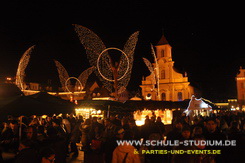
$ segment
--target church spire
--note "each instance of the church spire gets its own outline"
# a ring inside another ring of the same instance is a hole
[[[158,45],[162,45],[169,44],[167,40],[164,35],[164,33],[161,38],[157,44]]]

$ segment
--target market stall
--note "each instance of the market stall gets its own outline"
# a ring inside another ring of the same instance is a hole
[[[136,120],[136,124],[137,126],[141,126],[144,125],[146,117],[148,116],[149,117],[155,116],[156,117],[160,117],[162,121],[165,125],[170,124],[172,123],[173,115],[173,111],[168,109],[162,110],[159,109],[155,110],[151,110],[146,109],[142,110],[139,110],[134,112],[134,119]]]
[[[115,101],[109,100],[82,100],[84,101],[79,101],[79,103],[75,110],[76,115],[79,116],[83,116],[84,118],[88,118],[91,116],[101,117],[102,118],[109,117],[110,114],[121,114],[127,113],[131,111],[129,107],[123,103]]]

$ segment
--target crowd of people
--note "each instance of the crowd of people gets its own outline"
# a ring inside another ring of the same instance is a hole
[[[201,116],[195,117],[193,121],[190,121],[189,117],[184,114],[178,117],[174,117],[172,125],[168,126],[164,125],[160,117],[152,116],[153,117],[146,116],[145,123],[143,126],[137,126],[131,114],[126,116],[120,117],[120,115],[113,115],[108,118],[104,119],[96,117],[92,117],[85,119],[81,116],[76,117],[72,115],[45,117],[39,117],[35,116],[27,117],[23,116],[16,118],[9,116],[7,120],[1,124],[0,147],[0,162],[31,163],[35,162],[40,163],[48,163],[52,162],[63,163],[67,162],[67,157],[71,157],[75,159],[79,154],[79,150],[84,151],[84,162],[119,163],[137,163],[144,162],[148,163],[163,162],[240,162],[242,158],[241,156],[245,146],[245,139],[244,135],[245,129],[245,119],[244,112],[229,112],[227,111],[205,117]],[[236,146],[209,146],[201,145],[158,146],[150,145],[146,146],[134,144],[124,144],[118,145],[117,140],[138,140],[143,142],[155,140],[168,140],[172,141],[179,140],[180,142],[186,140],[236,140]],[[142,150],[198,150],[208,149],[221,150],[221,154],[165,154],[142,154]],[[79,143],[83,144],[81,148],[77,146]]]

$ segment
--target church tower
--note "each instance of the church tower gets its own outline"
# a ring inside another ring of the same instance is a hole
[[[193,88],[188,81],[188,77],[184,76],[180,73],[177,72],[174,67],[174,61],[172,61],[172,48],[169,44],[164,35],[163,34],[161,38],[155,47],[156,55],[159,68],[159,94],[160,100],[157,96],[157,89],[156,87],[153,91],[152,86],[152,76],[147,76],[145,80],[143,78],[142,83],[141,87],[142,89],[142,94],[144,98],[151,97],[152,100],[173,101],[181,101],[186,99],[190,99],[190,97],[194,94],[194,90]],[[153,66],[156,70],[156,63],[152,63]]]
[[[237,92],[237,96],[238,102],[240,106],[245,105],[245,68],[244,70],[241,66],[239,71],[239,73],[236,77]]]

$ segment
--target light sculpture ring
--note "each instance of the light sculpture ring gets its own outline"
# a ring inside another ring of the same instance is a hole
[[[78,79],[75,77],[70,77],[66,80],[65,85],[65,87],[68,92],[73,92],[71,91],[70,91],[67,85],[67,82],[72,79],[73,79],[77,80],[79,84],[81,87],[80,91],[81,89],[82,91],[83,87],[82,84],[79,79]]]
[[[119,51],[126,57],[127,61],[127,68],[125,72],[121,77],[117,79],[118,81],[124,78],[127,73],[129,70],[129,66],[130,62],[129,64],[129,59],[126,53],[120,49],[112,47],[111,48],[107,48],[100,53],[97,60],[97,68],[99,73],[102,77],[103,78],[108,81],[113,82],[116,80],[109,79],[102,74],[99,67],[99,61],[103,53],[104,53],[109,50],[117,50]]]

